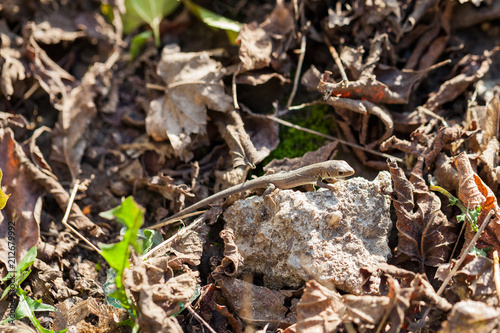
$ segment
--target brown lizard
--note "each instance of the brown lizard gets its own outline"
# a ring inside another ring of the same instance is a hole
[[[183,216],[226,197],[232,195],[246,191],[262,188],[266,188],[264,195],[268,195],[275,189],[288,189],[310,184],[315,184],[319,186],[328,188],[328,184],[324,183],[323,180],[331,181],[352,175],[355,171],[347,162],[340,160],[331,160],[310,165],[294,170],[267,175],[247,181],[241,184],[233,186],[204,199],[184,209],[163,221],[147,229],[156,229],[169,224]]]

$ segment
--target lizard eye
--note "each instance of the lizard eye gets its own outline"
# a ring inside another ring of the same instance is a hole
[[[343,176],[344,174],[344,172],[342,171],[338,171],[337,174],[339,176]]]

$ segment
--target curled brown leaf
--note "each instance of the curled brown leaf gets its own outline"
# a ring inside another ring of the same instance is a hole
[[[419,158],[409,180],[407,178],[394,160],[389,159],[388,164],[394,184],[395,194],[393,201],[398,219],[396,225],[399,232],[398,251],[407,255],[419,261],[423,271],[423,265],[437,266],[447,260],[451,249],[449,245],[457,239],[451,224],[441,210],[441,202],[435,194],[429,191],[422,176],[423,159]]]

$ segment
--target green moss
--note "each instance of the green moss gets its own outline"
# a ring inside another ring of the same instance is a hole
[[[280,143],[276,149],[264,160],[264,165],[268,163],[273,159],[292,158],[301,156],[307,152],[315,150],[325,144],[326,139],[309,133],[285,126],[280,125]],[[330,134],[335,131],[335,122],[332,116],[332,112],[327,105],[314,105],[301,111],[297,111],[290,118],[286,120],[294,124],[326,134]]]

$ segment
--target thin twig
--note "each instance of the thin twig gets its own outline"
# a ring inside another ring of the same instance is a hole
[[[319,132],[306,128],[302,127],[286,121],[271,115],[265,115],[265,117],[269,119],[277,122],[286,126],[299,130],[316,135],[320,136],[333,141],[337,140],[341,143],[355,148],[360,149],[375,155],[381,156],[387,158],[392,158],[401,163],[405,162],[400,158],[384,153],[379,152],[371,149],[369,149],[357,144],[349,142],[345,140],[338,138]]]
[[[153,254],[159,250],[164,247],[178,237],[184,234],[188,231],[192,229],[196,226],[197,226],[199,222],[203,220],[202,218],[199,218],[185,228],[180,230],[175,234],[171,237],[164,241],[160,244],[149,251],[145,254],[141,256],[142,260],[146,260],[147,259]]]
[[[192,308],[190,304],[189,303],[186,307],[191,314],[199,321],[212,333],[217,333],[204,319],[195,312]]]
[[[287,109],[289,109],[292,103],[294,98],[297,91],[298,85],[301,75],[302,67],[305,56],[306,46],[306,38],[304,28],[302,32],[301,43],[300,53],[299,57],[292,90],[289,98],[287,104]]]
[[[242,66],[242,63],[240,62],[236,70],[233,74],[232,81],[232,89],[233,105],[234,109],[238,110],[240,109],[237,97],[237,94],[236,77],[240,71]]]
[[[448,274],[438,291],[436,293],[437,296],[440,296],[444,291],[446,287],[458,270],[466,258],[468,254],[479,238],[484,230],[490,222],[493,215],[493,210],[489,210],[488,214],[482,224],[479,228],[477,232],[472,239],[465,250],[462,253],[461,257],[458,259],[453,268]],[[415,327],[423,327],[426,319],[431,309],[430,305],[425,311],[421,319],[415,325]]]
[[[498,252],[496,249],[493,253],[493,257],[494,265],[493,264],[494,272],[494,280],[497,293],[497,296],[500,303],[500,278],[499,259]]]
[[[419,106],[417,109],[428,115],[437,119],[442,123],[444,127],[449,127],[449,126],[445,119],[442,117],[436,114],[432,111],[422,106]]]
[[[94,245],[87,239],[82,235],[75,229],[67,223],[67,221],[71,211],[71,206],[73,205],[76,194],[78,189],[79,183],[80,183],[78,179],[76,179],[71,195],[69,199],[66,211],[62,220],[62,224],[68,228],[69,230],[75,234],[86,243],[99,254],[102,255],[102,252]]]
[[[325,104],[325,102],[321,100],[314,100],[316,101],[309,102],[294,106],[290,106],[288,110],[290,111],[303,109],[303,108],[319,104]]]
[[[336,50],[333,46],[328,39],[326,35],[324,35],[324,41],[328,47],[331,54],[336,64],[339,69],[343,82],[347,82],[349,81],[344,68],[341,60]]]
[[[482,233],[489,223],[494,213],[493,210],[490,210],[484,221],[470,242],[453,268],[448,275],[439,289],[436,294],[440,296],[450,281],[464,261],[467,255],[475,244]]]

